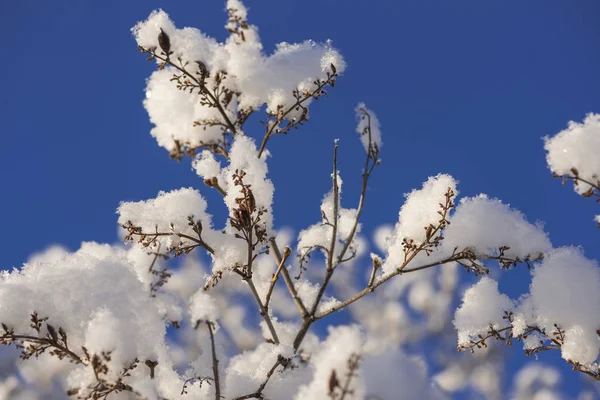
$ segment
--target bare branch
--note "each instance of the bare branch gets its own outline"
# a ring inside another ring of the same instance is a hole
[[[235,135],[237,131],[220,102],[206,87],[203,80],[199,79],[190,72],[186,70],[184,65],[178,66],[172,62],[168,55],[164,57],[156,53],[155,49],[147,49],[141,46],[137,47],[141,53],[151,54],[151,58],[155,58],[162,61],[164,64],[169,65],[181,72],[195,83],[202,93],[208,97],[211,101],[213,106],[216,107],[223,118],[229,130]]]
[[[352,228],[337,259],[336,264],[339,264],[345,261],[343,258],[346,252],[354,239],[356,232],[364,206],[369,178],[374,169],[380,162],[378,157],[379,151],[378,147],[372,142],[371,125],[371,116],[365,108],[361,109],[362,117],[367,119],[367,126],[363,134],[368,135],[368,148],[362,175],[362,185],[358,208],[354,223]]]
[[[252,280],[252,276],[244,278],[244,280],[248,285],[254,298],[258,305],[260,310],[260,313],[264,320],[271,334],[273,343],[278,344],[280,343],[278,336],[274,327],[271,320],[270,316],[261,299]]]
[[[323,318],[328,315],[340,310],[353,303],[370,293],[389,280],[398,275],[412,272],[437,266],[449,263],[463,259],[464,255],[460,253],[443,260],[437,261],[406,270],[403,271],[399,268],[393,272],[372,283],[366,287],[361,291],[343,302],[338,304],[330,309],[315,315],[313,319],[317,320]]]
[[[197,244],[180,248],[181,252],[177,252],[178,248],[170,249],[174,251],[176,256],[182,254],[183,252],[188,253],[196,247],[202,247],[211,254],[215,254],[213,248],[206,243],[200,236],[196,238],[183,233],[151,232],[143,232],[141,227],[134,226],[130,220],[127,224],[123,224],[121,227],[128,230],[128,234],[124,239],[128,241],[133,241],[133,236],[138,236],[139,238],[138,242],[142,244],[144,247],[148,247],[157,243],[158,237],[169,236],[174,235],[191,241]]]
[[[280,274],[285,267],[285,263],[290,255],[292,250],[288,247],[284,248],[283,258],[278,261],[278,266],[276,271],[271,280],[271,283],[267,292],[265,303],[265,308],[268,311],[269,306],[272,294]]]
[[[233,400],[243,400],[255,398],[260,399],[264,399],[263,392],[271,377],[275,372],[278,366],[283,365],[284,369],[288,367],[291,361],[290,359],[286,358],[279,354],[277,360],[268,372],[266,377],[259,387],[256,392],[238,397]]]
[[[211,344],[212,358],[212,364],[213,376],[215,384],[215,399],[220,400],[221,397],[220,392],[220,386],[218,365],[219,361],[216,355],[215,343],[213,329],[213,322],[206,320],[205,322],[207,326],[209,332]]]
[[[302,93],[295,89],[293,93],[297,101],[284,111],[282,107],[279,106],[274,116],[269,115],[269,118],[266,124],[266,131],[258,152],[258,157],[260,158],[265,149],[269,139],[275,134],[284,134],[293,128],[296,128],[307,120],[308,109],[302,105],[309,99],[317,99],[326,93],[323,88],[328,85],[335,86],[335,78],[338,77],[337,71],[332,63],[331,68],[332,72],[327,72],[327,79],[323,80],[317,80],[314,82],[316,89]],[[292,119],[285,127],[277,128],[293,110],[299,111],[302,108],[302,113],[299,119]]]
[[[287,287],[303,318],[309,314],[302,300],[299,296],[297,292],[293,282],[286,267],[285,266],[281,269],[281,273],[283,277]],[[270,238],[270,244],[277,262],[278,264],[282,264],[282,256],[277,245],[275,238]]]
[[[337,239],[339,196],[338,174],[337,165],[337,158],[338,142],[336,141],[334,146],[333,161],[333,173],[332,177],[333,183],[333,216],[334,222],[333,222],[330,245],[327,254],[327,265],[324,279],[310,311],[310,315],[304,317],[301,327],[294,340],[294,349],[298,350],[300,345],[311,326],[314,320],[315,313],[329,283],[334,271],[334,256],[335,246]]]

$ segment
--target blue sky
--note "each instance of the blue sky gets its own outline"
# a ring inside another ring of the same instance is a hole
[[[569,120],[581,121],[587,112],[600,112],[600,45],[600,3],[593,0],[469,1],[426,0],[418,1],[265,0],[248,2],[250,23],[258,25],[267,53],[280,41],[332,40],[350,65],[328,97],[311,106],[311,121],[299,131],[271,140],[271,176],[276,186],[275,220],[279,226],[305,227],[319,219],[319,200],[329,189],[333,139],[341,138],[339,166],[344,180],[345,207],[354,207],[359,191],[363,149],[355,133],[354,107],[362,100],[377,113],[383,128],[383,163],[372,178],[364,218],[366,231],[383,223],[394,223],[405,192],[420,186],[429,176],[445,171],[459,180],[461,195],[489,194],[524,212],[531,221],[543,221],[554,245],[582,245],[588,257],[600,258],[599,233],[592,220],[599,207],[553,179],[545,164],[542,137],[563,130]],[[2,254],[0,268],[19,267],[31,253],[56,242],[75,250],[82,240],[117,241],[116,208],[121,200],[137,200],[155,196],[158,191],[188,186],[199,187],[213,204],[219,201],[190,170],[189,162],[176,163],[149,135],[150,123],[142,106],[143,88],[153,66],[138,53],[129,29],[156,8],[164,8],[179,27],[193,26],[218,39],[225,39],[223,3],[219,1],[40,1],[0,2],[0,32],[3,42],[0,153],[0,210]],[[516,296],[527,289],[528,271],[504,272],[500,288]],[[570,391],[582,385],[581,378],[564,367],[555,354],[540,357],[562,367]],[[256,119],[245,126],[250,135],[261,135],[260,125]],[[517,363],[522,361],[516,348],[511,349]],[[213,212],[222,216],[225,208],[219,205]]]

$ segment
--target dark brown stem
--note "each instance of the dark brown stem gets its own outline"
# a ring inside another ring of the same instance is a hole
[[[7,339],[11,341],[19,340],[20,341],[27,341],[41,344],[56,348],[65,354],[69,356],[75,363],[80,364],[87,365],[87,363],[82,360],[81,357],[66,347],[62,345],[56,341],[49,338],[43,338],[27,335],[17,335],[9,333],[5,333],[4,335],[0,336],[0,339]]]

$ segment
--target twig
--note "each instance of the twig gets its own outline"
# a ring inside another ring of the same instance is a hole
[[[237,130],[220,103],[210,91],[206,87],[204,83],[199,80],[192,74],[187,71],[184,67],[180,67],[176,65],[171,61],[169,57],[163,57],[157,54],[156,51],[152,51],[144,48],[140,46],[139,48],[141,52],[150,54],[154,57],[173,67],[181,72],[194,81],[202,91],[203,93],[207,95],[216,107],[224,119],[226,123],[228,128],[234,135],[237,134]]]
[[[317,98],[324,94],[323,88],[329,84],[333,86],[334,78],[338,76],[337,72],[332,63],[332,73],[327,72],[327,79],[322,81],[318,81],[317,88],[310,92],[303,95],[305,96],[297,96],[296,102],[285,111],[281,112],[272,123],[272,125],[267,129],[258,152],[258,158],[260,158],[267,144],[275,129],[284,119],[289,113],[301,107],[304,102],[312,98]],[[293,121],[285,128],[285,132],[293,126],[306,120],[306,108],[299,122]]]
[[[297,292],[294,284],[289,274],[289,272],[285,266],[281,269],[281,273],[288,289],[302,316],[302,318],[309,314],[302,300],[299,296]],[[271,238],[270,243],[275,257],[278,264],[281,264],[282,256],[275,240],[275,238]]]
[[[361,109],[362,115],[368,119],[365,131],[368,135],[368,148],[362,175],[362,185],[358,208],[354,223],[350,233],[346,239],[343,247],[339,255],[338,255],[336,264],[339,264],[344,261],[343,257],[353,241],[360,219],[364,207],[368,182],[369,178],[375,167],[379,164],[378,151],[372,142],[371,125],[371,116],[365,109]],[[371,160],[373,161],[371,166],[369,165]]]
[[[243,278],[250,288],[251,292],[253,295],[260,309],[260,313],[267,325],[272,337],[272,339],[275,344],[279,344],[280,342],[277,334],[267,310],[264,305],[259,295],[253,282],[251,277],[247,276]]]
[[[344,385],[341,389],[342,389],[341,396],[338,400],[343,400],[347,397],[345,396],[354,394],[354,390],[350,390],[350,385],[353,377],[357,376],[356,372],[359,367],[360,356],[356,354],[352,354],[347,362],[348,366],[348,371],[346,375],[346,379]]]
[[[279,365],[284,365],[284,369],[288,364],[289,360],[280,355],[279,354],[277,360],[268,372],[265,379],[258,388],[256,392],[238,397],[233,400],[245,400],[255,398],[262,399],[265,397],[262,393],[269,381],[271,377],[274,373]]]
[[[586,192],[582,194],[585,197],[596,197],[600,198],[600,180],[596,183],[592,183],[592,182],[579,176],[579,171],[575,168],[571,168],[571,173],[574,175],[560,175],[554,174],[553,177],[562,179],[563,184],[565,184],[567,180],[572,180],[574,185],[574,186],[578,186],[580,181],[581,182],[590,186],[590,189]],[[598,178],[594,176],[596,179]]]
[[[278,261],[278,266],[276,271],[271,280],[270,285],[268,289],[265,301],[265,309],[268,311],[269,306],[273,291],[278,280],[281,272],[285,267],[285,263],[291,253],[291,251],[287,246],[284,250],[283,258]]]
[[[317,320],[342,309],[358,300],[368,294],[372,292],[377,288],[395,276],[406,273],[412,272],[437,266],[464,259],[466,257],[461,253],[460,253],[440,261],[433,262],[409,269],[402,270],[399,268],[393,272],[385,276],[373,283],[373,282],[358,293],[341,303],[325,311],[315,315],[313,319]]]
[[[334,254],[337,237],[339,197],[339,193],[337,163],[337,154],[338,144],[336,140],[334,147],[333,162],[333,207],[333,222],[330,246],[327,255],[327,265],[324,279],[310,311],[310,314],[304,317],[301,327],[294,340],[294,349],[298,350],[300,345],[314,321],[314,317],[319,304],[323,296],[334,271]]]
[[[10,344],[15,341],[30,342],[40,344],[49,347],[53,347],[68,356],[71,360],[77,364],[87,365],[82,359],[82,358],[65,346],[61,345],[58,341],[51,338],[44,338],[27,335],[16,334],[8,332],[0,336],[0,343],[5,344]]]
[[[216,353],[214,337],[213,328],[213,322],[206,320],[206,324],[208,328],[211,343],[212,359],[212,367],[215,385],[215,399],[220,400],[221,397],[220,392],[220,386],[218,365],[219,361],[217,358]]]
[[[133,235],[139,236],[141,237],[140,241],[147,237],[154,237],[155,239],[160,236],[170,236],[175,235],[181,238],[187,239],[196,243],[197,245],[193,246],[189,246],[189,251],[190,250],[196,247],[201,247],[208,251],[210,254],[214,254],[214,249],[201,239],[198,239],[183,233],[167,233],[163,232],[147,233],[142,232],[142,231],[129,222],[129,225],[125,224],[121,226],[125,229],[128,229],[130,236]],[[125,240],[132,240],[132,238],[128,236]]]

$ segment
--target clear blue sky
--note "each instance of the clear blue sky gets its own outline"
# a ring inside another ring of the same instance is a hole
[[[356,204],[363,150],[355,134],[354,106],[361,100],[377,113],[383,127],[383,163],[372,179],[364,221],[366,230],[383,223],[395,223],[403,194],[439,172],[450,173],[460,181],[461,195],[490,194],[523,211],[531,221],[544,221],[554,245],[583,245],[588,256],[600,259],[600,233],[591,219],[600,206],[573,193],[551,177],[545,163],[542,137],[562,130],[569,120],[582,120],[586,112],[600,112],[600,3],[594,0],[420,1],[265,0],[248,2],[250,22],[257,25],[268,53],[279,41],[332,40],[350,65],[328,99],[322,99],[311,108],[311,122],[299,131],[271,140],[271,174],[276,186],[275,223],[300,229],[319,219],[319,200],[328,189],[333,138],[340,138],[340,162],[347,208]],[[219,1],[41,1],[24,0],[17,2],[0,1],[0,33],[2,40],[0,115],[0,174],[2,193],[0,197],[0,242],[3,246],[0,268],[20,266],[29,254],[57,242],[75,250],[83,239],[114,243],[117,230],[115,210],[120,200],[137,200],[155,196],[158,191],[193,185],[206,192],[186,161],[178,164],[149,136],[150,124],[142,104],[144,83],[154,67],[138,53],[129,29],[156,8],[164,8],[179,27],[193,26],[218,39],[225,39],[223,3]],[[525,291],[529,281],[527,271],[504,272],[501,288],[514,295]],[[571,391],[583,381],[563,367]],[[260,125],[255,121],[246,124],[250,134],[261,135]],[[555,354],[540,357],[562,367]],[[219,205],[213,213],[223,215],[224,208]],[[212,193],[207,193],[208,200],[219,201]],[[510,351],[521,362],[516,347]]]

